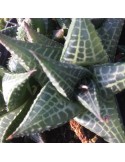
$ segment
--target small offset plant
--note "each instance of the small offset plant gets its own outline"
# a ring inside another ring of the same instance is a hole
[[[7,139],[31,135],[55,128],[73,119],[108,142],[115,143],[121,143],[125,142],[125,132],[124,127],[116,100],[115,95],[125,88],[125,63],[123,62],[114,63],[117,45],[119,40],[122,29],[124,23],[124,19],[112,19],[98,20],[95,25],[92,19],[77,18],[75,19],[55,19],[62,29],[54,35],[51,24],[47,19],[21,19],[17,26],[12,27],[5,29],[0,32],[0,42],[11,54],[8,63],[8,68],[0,67],[0,142],[7,142]],[[64,45],[58,42],[58,38],[66,39]]]

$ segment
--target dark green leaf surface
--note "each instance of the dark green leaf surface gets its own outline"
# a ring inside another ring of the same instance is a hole
[[[14,110],[7,113],[0,118],[0,142],[6,142],[6,138],[10,135],[12,134],[12,132],[16,130],[16,129],[22,121],[27,113],[27,112],[29,109],[31,104],[31,100],[27,100],[24,104]]]
[[[6,113],[5,115],[0,118],[0,142],[3,142],[4,138],[4,136],[7,130],[12,123],[13,121],[22,110],[22,107],[19,108],[14,110],[14,111]]]
[[[32,133],[42,132],[56,127],[67,122],[74,117],[82,112],[86,111],[85,110],[84,107],[77,103],[78,102],[70,101],[65,98],[59,93],[57,91],[49,81],[47,84],[48,85],[45,85],[36,98],[24,120],[17,129],[12,135],[14,137],[22,135],[28,135]]]
[[[106,64],[95,66],[94,67],[94,73],[98,82],[103,88],[107,88],[112,90],[111,91],[115,94],[116,94],[123,90],[124,88],[125,90],[125,63],[113,63],[115,64],[108,63],[110,64]]]
[[[51,58],[55,60],[59,60],[60,57],[62,52],[62,47],[57,47],[49,46],[49,43],[48,45],[46,41],[46,45],[41,45],[37,43],[33,43],[17,40],[15,40],[9,37],[5,36],[1,34],[0,35],[0,40],[1,44],[3,44],[11,53],[11,51],[15,51],[16,54],[20,57],[22,57],[16,52],[19,52],[19,49],[25,48],[26,49],[31,50],[35,52],[39,53],[43,56],[45,56],[49,58]],[[26,52],[23,49],[24,53]],[[16,49],[19,48],[18,51]],[[15,44],[16,46],[14,46]],[[15,47],[17,46],[17,48]]]
[[[65,44],[63,50],[61,58],[61,61],[75,64],[79,64],[83,66],[95,64],[102,63],[104,63],[108,61],[108,57],[104,49],[100,39],[93,25],[89,19],[83,19],[78,18],[76,19],[72,19],[72,22],[69,29]]]
[[[101,39],[104,47],[112,62],[113,60],[114,62],[114,58],[116,53],[117,46],[121,33],[124,22],[124,19],[112,18],[110,18],[106,20],[101,28],[98,29],[98,32]]]

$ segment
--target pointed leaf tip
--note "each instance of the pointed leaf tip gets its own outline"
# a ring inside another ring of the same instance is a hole
[[[90,81],[87,79],[86,82],[86,87],[85,85],[81,85],[80,91],[78,92],[77,99],[82,105],[97,117],[100,122],[104,122],[103,118],[101,114],[101,104],[99,98],[99,94],[100,96],[98,89],[98,88],[95,83],[96,82]],[[84,88],[88,87],[90,88],[86,89]],[[85,80],[84,81],[85,83]]]
[[[99,64],[103,63],[108,62],[108,56],[102,45],[101,40],[93,25],[89,19],[81,18],[75,18],[77,19],[72,19],[72,21],[68,31],[68,33],[64,47],[62,52],[61,61],[70,63],[74,64],[78,64],[84,66],[88,66],[94,64]]]
[[[30,34],[29,28],[30,28],[28,24],[24,21],[23,20],[24,29],[28,38],[28,41],[32,43],[33,41],[33,40]]]
[[[27,86],[26,87],[28,80],[35,71],[36,70],[32,70],[24,73],[5,73],[3,78],[2,79],[2,86],[3,96],[6,104],[9,110],[11,110],[16,108],[22,104],[28,97],[29,91],[28,93]],[[22,94],[23,92],[23,96]]]
[[[24,21],[24,29],[26,33],[28,41],[32,43],[37,43],[45,46],[56,47],[62,49],[63,47],[63,45],[57,42],[52,39],[49,38],[42,34],[41,34],[34,30]]]
[[[12,140],[13,139],[13,135],[11,135],[5,139],[7,140],[5,141]]]

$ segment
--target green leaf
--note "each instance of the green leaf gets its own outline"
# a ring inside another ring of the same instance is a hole
[[[98,33],[99,33],[101,39],[104,46],[104,48],[108,54],[111,60],[112,61],[113,61],[116,53],[117,46],[121,33],[124,22],[124,19],[112,18],[110,18],[106,20],[101,28],[98,29]]]
[[[62,52],[62,48],[61,46],[55,47],[54,48],[52,44],[52,46],[46,43],[45,47],[44,45],[41,45],[37,43],[33,43],[17,40],[15,40],[9,37],[5,36],[1,34],[0,35],[0,43],[2,44],[11,52],[13,51],[14,52],[18,55],[18,51],[19,53],[22,53],[19,50],[23,50],[23,52],[25,52],[27,51],[21,48],[23,48],[34,51],[38,53],[40,53],[40,55],[47,56],[45,57],[51,58],[55,60],[59,60]],[[21,54],[19,56],[19,57],[23,58],[21,56]],[[17,48],[18,50],[17,52]]]
[[[33,55],[39,63],[43,69],[49,79],[56,88],[58,92],[62,94],[64,96],[69,98],[70,99],[75,97],[75,93],[74,91],[79,81],[85,77],[90,77],[92,75],[89,71],[88,69],[75,65],[63,63],[55,61],[51,59],[49,59],[44,57],[40,60],[36,53],[35,53],[32,51],[31,51]]]
[[[125,63],[113,63],[115,64],[108,63],[110,64],[106,64],[95,66],[94,67],[94,73],[97,80],[100,85],[100,87],[107,88],[111,90],[114,94],[116,94],[120,92],[124,89],[125,89]]]
[[[101,116],[100,110],[102,105],[101,104],[101,103],[99,99],[99,95],[100,95],[96,84],[95,82],[91,80],[92,81],[88,81],[87,79],[85,86],[87,86],[88,89],[84,89],[84,85],[81,84],[81,86],[77,96],[78,101],[87,109],[96,116],[99,120],[103,122],[103,120]],[[85,80],[84,81],[85,83]]]
[[[6,138],[10,135],[12,134],[12,132],[16,130],[16,129],[22,121],[25,116],[26,115],[28,110],[29,110],[31,104],[31,100],[26,101],[23,105],[22,105],[18,108],[17,108],[14,110],[7,113],[0,118],[0,142],[6,142]]]
[[[95,133],[99,136],[101,137],[106,141],[112,143],[125,143],[125,133],[123,125],[119,115],[119,112],[116,104],[115,99],[113,95],[107,98],[105,98],[104,94],[103,96],[103,92],[100,96],[100,99],[102,103],[101,110],[101,116],[103,116],[107,122],[102,122],[97,119],[91,112],[87,111],[85,111],[87,112],[79,115],[80,116],[75,117],[75,120],[83,126],[90,130],[91,131]]]
[[[6,103],[8,111],[9,110],[11,110],[16,108],[22,105],[22,103],[24,103],[29,96],[28,97],[26,86],[25,84],[26,82],[35,70],[30,71],[25,73],[16,74],[6,73],[5,74],[2,80],[2,87],[4,99]]]
[[[16,37],[17,27],[18,26],[13,26],[6,28],[0,31],[1,33],[11,37]]]
[[[108,57],[104,49],[103,48],[103,44],[102,46],[101,41],[93,25],[89,19],[83,19],[78,18],[76,19],[72,19],[72,22],[69,29],[65,44],[63,50],[61,58],[61,61],[70,63],[74,64],[78,64],[84,66],[95,64],[103,63],[108,62]]]
[[[45,86],[44,85],[48,80],[46,76],[42,70],[38,62],[32,55],[29,51],[28,49],[31,49],[35,51],[40,52],[40,55],[38,52],[38,54],[40,58],[43,54],[44,55],[49,58],[59,59],[62,50],[61,48],[57,48],[46,46],[48,47],[37,45],[37,44],[22,42],[24,41],[18,41],[4,35],[0,34],[0,43],[6,47],[9,52],[13,55],[18,55],[18,56],[21,60],[20,62],[23,67],[24,67],[26,71],[28,71],[32,69],[37,69],[37,71],[35,75],[34,76],[37,81],[38,81],[41,86]]]
[[[54,47],[56,47],[60,48],[58,47],[62,48],[63,46],[63,45],[53,40],[48,38],[42,34],[37,33],[36,31],[31,28],[30,27],[26,22],[24,22],[24,26],[27,36],[29,42],[34,43],[38,43],[42,45]]]
[[[52,85],[49,81],[42,89],[34,101],[29,111],[23,121],[17,129],[12,135],[12,137],[14,137],[22,135],[22,136],[27,135],[34,133],[42,132],[56,127],[67,122],[74,117],[84,111],[84,107],[76,102],[72,101],[70,101],[65,98],[59,93],[57,91]]]
[[[22,109],[23,108],[19,108],[15,110],[6,114],[2,117],[0,119],[0,142],[3,142],[5,133],[6,133],[6,131],[15,118],[20,112]]]

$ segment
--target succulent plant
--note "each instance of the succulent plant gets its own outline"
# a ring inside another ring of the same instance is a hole
[[[7,138],[9,139],[21,136],[26,136],[35,134],[55,128],[73,119],[108,142],[125,142],[125,136],[124,127],[116,100],[114,96],[125,88],[125,63],[123,62],[114,63],[114,59],[118,42],[122,29],[124,23],[124,19],[106,19],[100,22],[98,26],[94,25],[94,21],[90,19],[78,18],[74,19],[53,19],[63,30],[67,29],[68,31],[67,35],[62,37],[66,40],[64,45],[54,40],[52,35],[53,31],[52,24],[46,19],[42,19],[40,21],[33,19],[26,21],[25,19],[21,21],[21,24],[17,26],[17,36],[13,38],[9,37],[5,31],[0,33],[0,43],[12,54],[8,62],[8,67],[7,69],[0,67],[0,118],[0,141],[5,143]]]

